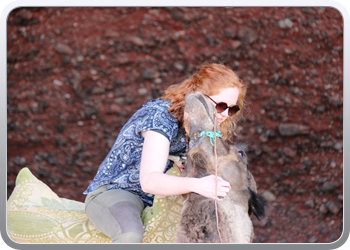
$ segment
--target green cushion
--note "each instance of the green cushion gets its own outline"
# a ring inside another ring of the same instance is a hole
[[[84,203],[58,197],[48,186],[34,176],[28,168],[23,168],[17,176],[15,188],[7,202],[7,229],[9,237],[15,242],[24,243],[109,243],[112,241],[92,225],[85,213],[84,208]],[[176,229],[180,216],[182,205],[182,195],[165,197],[155,196],[153,207],[146,207],[142,214],[142,219],[145,229],[143,243],[169,243],[174,242]],[[173,167],[166,173],[172,175],[180,175],[177,168]]]
[[[143,212],[142,216],[142,220],[145,227],[144,235],[143,240],[144,243],[174,243],[178,223],[179,223],[183,200],[182,195],[172,196],[155,196],[154,202],[152,207],[146,207]],[[180,176],[180,173],[177,167],[173,167],[167,171],[167,174]]]

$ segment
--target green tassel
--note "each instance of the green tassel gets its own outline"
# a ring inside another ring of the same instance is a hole
[[[214,146],[215,134],[213,131],[202,131],[199,135],[199,137],[201,137],[205,135],[209,137],[210,138],[210,142],[212,145],[213,146]],[[216,137],[222,138],[222,134],[221,131],[217,131],[216,133]]]

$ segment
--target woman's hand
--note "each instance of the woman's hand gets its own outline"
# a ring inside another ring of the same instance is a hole
[[[231,188],[230,183],[222,179],[221,177],[213,175],[209,175],[201,178],[199,178],[195,181],[194,192],[199,194],[205,197],[213,199],[218,198],[218,199],[223,198],[226,196],[230,189]],[[216,185],[217,186],[217,192],[216,190]]]
[[[170,143],[167,138],[159,133],[152,131],[145,131],[141,134],[145,137],[141,161],[140,174],[140,183],[144,192],[165,196],[183,194],[193,192],[197,193],[205,197],[214,199],[218,197],[225,197],[230,188],[229,182],[225,181],[220,177],[216,177],[212,175],[207,176],[200,178],[180,177],[163,174],[169,153],[169,147]],[[217,197],[215,194],[216,182],[217,184]]]

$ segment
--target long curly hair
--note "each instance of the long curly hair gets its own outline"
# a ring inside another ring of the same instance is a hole
[[[216,95],[223,89],[231,87],[238,87],[239,93],[237,104],[240,108],[239,112],[232,116],[228,117],[225,121],[220,124],[220,128],[225,140],[231,140],[235,134],[236,123],[242,118],[245,105],[245,99],[247,87],[234,71],[227,66],[215,63],[213,64],[205,64],[200,67],[199,71],[194,74],[191,78],[187,79],[181,83],[169,86],[164,93],[161,99],[168,100],[171,105],[168,110],[170,114],[177,118],[182,125],[184,121],[184,104],[188,95],[193,93],[200,92],[207,95]]]

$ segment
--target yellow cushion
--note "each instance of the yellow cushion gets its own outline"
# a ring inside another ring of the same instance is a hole
[[[16,180],[16,186],[7,203],[7,229],[9,237],[15,242],[24,243],[108,243],[112,241],[92,225],[85,213],[84,208],[84,203],[58,197],[48,186],[34,176],[28,168],[23,168],[19,173]],[[156,195],[153,207],[146,207],[142,214],[142,218],[145,229],[143,242],[148,243],[167,243],[174,242],[176,229],[179,219],[182,206],[182,196],[161,197]],[[175,166],[166,173],[173,175],[181,175]]]

